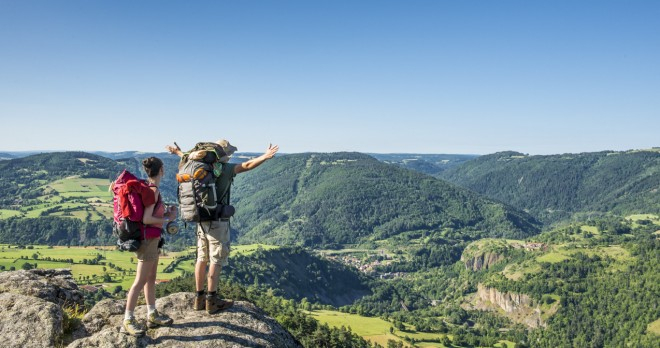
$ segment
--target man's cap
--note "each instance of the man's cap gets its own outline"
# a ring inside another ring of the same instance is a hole
[[[226,156],[224,156],[220,158],[220,162],[227,162],[232,155],[232,154],[238,150],[237,147],[234,146],[229,143],[230,142],[224,139],[221,139],[216,142],[223,150]]]
[[[230,156],[235,152],[238,150],[237,147],[234,146],[229,143],[229,141],[222,139],[223,140],[218,140],[216,143],[221,146],[226,155]]]

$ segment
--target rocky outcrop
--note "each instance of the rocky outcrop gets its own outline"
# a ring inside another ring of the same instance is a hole
[[[82,292],[75,283],[72,275],[70,269],[34,269],[32,270],[23,270],[11,272],[4,272],[0,273],[0,293],[9,292],[29,296],[36,297],[55,304],[72,306],[84,304],[84,296]]]
[[[466,256],[468,255],[462,255],[461,260],[465,265],[466,269],[476,271],[478,271],[490,268],[490,267],[505,258],[503,256],[496,253],[487,252],[474,255]]]
[[[175,320],[171,326],[149,330],[145,336],[138,338],[126,335],[120,329],[123,318],[125,300],[105,300],[97,304],[83,319],[83,327],[74,333],[75,337],[87,336],[70,343],[69,348],[95,347],[210,347],[300,347],[299,343],[273,319],[269,317],[259,308],[248,302],[236,302],[232,308],[214,315],[209,315],[204,311],[192,311],[191,306],[194,293],[176,293],[157,300],[156,304],[160,311],[167,314]],[[146,306],[137,306],[136,315],[140,321],[146,319]]]
[[[191,306],[194,293],[176,293],[157,300],[157,308],[174,319],[174,325],[149,330],[143,337],[132,337],[120,331],[126,300],[103,300],[91,309],[73,332],[63,332],[63,327],[67,321],[63,306],[82,303],[83,295],[74,282],[69,270],[32,270],[0,273],[0,341],[3,347],[52,347],[56,346],[79,347],[263,347],[301,347],[296,339],[263,311],[249,302],[237,302],[232,308],[215,315],[209,315],[204,311],[192,311]],[[143,324],[146,317],[146,305],[136,307],[136,315]],[[67,326],[71,328],[71,320]]]
[[[56,304],[34,297],[6,292],[0,295],[0,341],[3,347],[54,347],[60,340],[63,334],[63,313],[60,307]]]
[[[497,289],[487,287],[478,283],[478,289],[475,300],[475,309],[486,310],[503,310],[507,317],[516,322],[524,324],[532,328],[545,327],[546,323],[541,316],[541,311],[539,307],[534,307],[532,299],[527,294],[521,294],[505,292],[501,292]]]

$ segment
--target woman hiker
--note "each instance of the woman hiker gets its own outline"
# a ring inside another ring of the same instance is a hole
[[[143,222],[145,226],[145,232],[139,248],[136,252],[138,261],[135,281],[127,295],[127,300],[123,325],[124,330],[129,334],[139,336],[144,334],[145,329],[137,323],[134,313],[140,291],[143,290],[147,305],[148,311],[146,323],[148,328],[154,328],[158,326],[169,325],[174,321],[169,317],[157,311],[155,304],[155,285],[159,255],[159,246],[163,225],[177,218],[177,209],[173,206],[166,209],[159,191],[158,187],[164,175],[163,161],[158,158],[150,157],[141,162],[148,177],[147,182],[154,196],[154,200],[146,200],[155,203],[144,207]]]

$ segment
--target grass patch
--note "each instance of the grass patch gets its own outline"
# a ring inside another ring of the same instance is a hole
[[[51,216],[68,217],[83,220],[97,221],[103,219],[109,218],[112,214],[112,193],[108,191],[108,187],[109,183],[107,179],[89,178],[82,178],[75,176],[46,183],[42,183],[41,189],[44,194],[38,198],[38,203],[21,207],[19,215],[16,212],[0,214],[0,219],[4,219],[12,216],[20,216],[26,218],[37,218],[42,216],[47,211],[51,211],[45,215]]]
[[[650,220],[656,223],[660,221],[660,217],[656,215],[652,214],[634,214],[626,217],[626,219],[633,221],[646,220]]]
[[[231,254],[240,254],[246,256],[251,254],[260,249],[263,250],[267,250],[278,249],[278,246],[262,244],[251,244],[247,245],[231,245]]]
[[[416,346],[433,347],[443,347],[441,344],[427,341],[441,339],[445,334],[418,332],[415,331],[413,326],[406,324],[406,331],[401,331],[395,328],[392,334],[389,330],[394,326],[391,322],[375,317],[366,317],[355,314],[345,313],[329,310],[316,310],[307,313],[320,322],[336,327],[350,327],[353,332],[367,340],[386,346],[388,340],[400,341],[409,344],[404,341],[404,337],[414,338],[418,342]]]
[[[580,227],[580,229],[583,233],[584,232],[594,235],[599,235],[601,234],[597,226],[592,226],[584,225]]]
[[[647,331],[652,334],[660,336],[660,319],[657,320],[649,324],[647,328]]]
[[[38,268],[52,269],[57,268],[66,268],[71,269],[72,275],[78,285],[90,285],[101,286],[111,293],[119,285],[125,290],[129,289],[134,281],[137,259],[134,253],[119,251],[113,246],[74,247],[60,246],[49,247],[44,245],[32,245],[27,248],[19,249],[14,245],[0,244],[0,266],[4,266],[4,271],[9,271],[11,266],[20,271],[24,263],[37,264]],[[178,263],[171,273],[162,272],[166,267],[180,258],[195,252],[196,247],[192,247],[179,252],[168,251],[160,255],[158,269],[157,280],[166,281],[194,271],[195,260],[184,260]],[[277,248],[277,246],[258,244],[232,246],[232,255],[253,253],[260,248],[267,250]],[[99,259],[100,254],[100,259],[97,264],[93,264],[93,260]],[[109,275],[110,281],[106,280]],[[33,259],[36,254],[37,259]]]
[[[536,258],[537,263],[538,262],[542,262],[555,263],[561,262],[565,260],[570,259],[570,257],[562,253],[556,252],[550,252]]]
[[[502,272],[503,275],[508,279],[516,281],[523,277],[526,274],[533,274],[537,273],[541,271],[541,267],[539,263],[530,261],[525,261],[521,264],[517,264],[513,263],[512,264],[508,264]]]
[[[0,209],[0,219],[7,219],[12,217],[21,216],[22,214],[21,212],[16,210]]]

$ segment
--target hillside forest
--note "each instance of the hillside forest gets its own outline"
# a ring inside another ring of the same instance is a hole
[[[306,347],[660,347],[660,149],[535,156],[514,152],[502,152],[483,156],[337,153],[284,154],[252,171],[235,177],[230,198],[238,211],[231,222],[232,242],[237,248],[223,273],[221,290],[229,297],[252,301],[273,316]],[[111,229],[112,197],[107,185],[125,168],[143,177],[140,162],[148,154],[64,152],[21,156],[8,153],[0,163],[0,270],[62,265],[51,261],[60,249],[114,245]],[[158,295],[192,290],[193,225],[180,223],[182,231],[167,238],[165,249],[170,255],[158,269],[169,269],[168,281],[157,286]],[[131,253],[109,255],[101,253],[84,261],[89,267],[103,267],[105,277],[79,278],[80,285],[99,285],[89,296],[89,305],[105,297],[125,297],[124,281],[130,277]],[[166,176],[161,186],[165,202],[176,204],[177,156],[155,154],[165,161]],[[70,268],[82,265],[84,257],[64,261]],[[231,160],[238,163],[254,155],[241,153]],[[262,245],[245,251],[241,246]],[[337,324],[338,317],[351,325]]]

